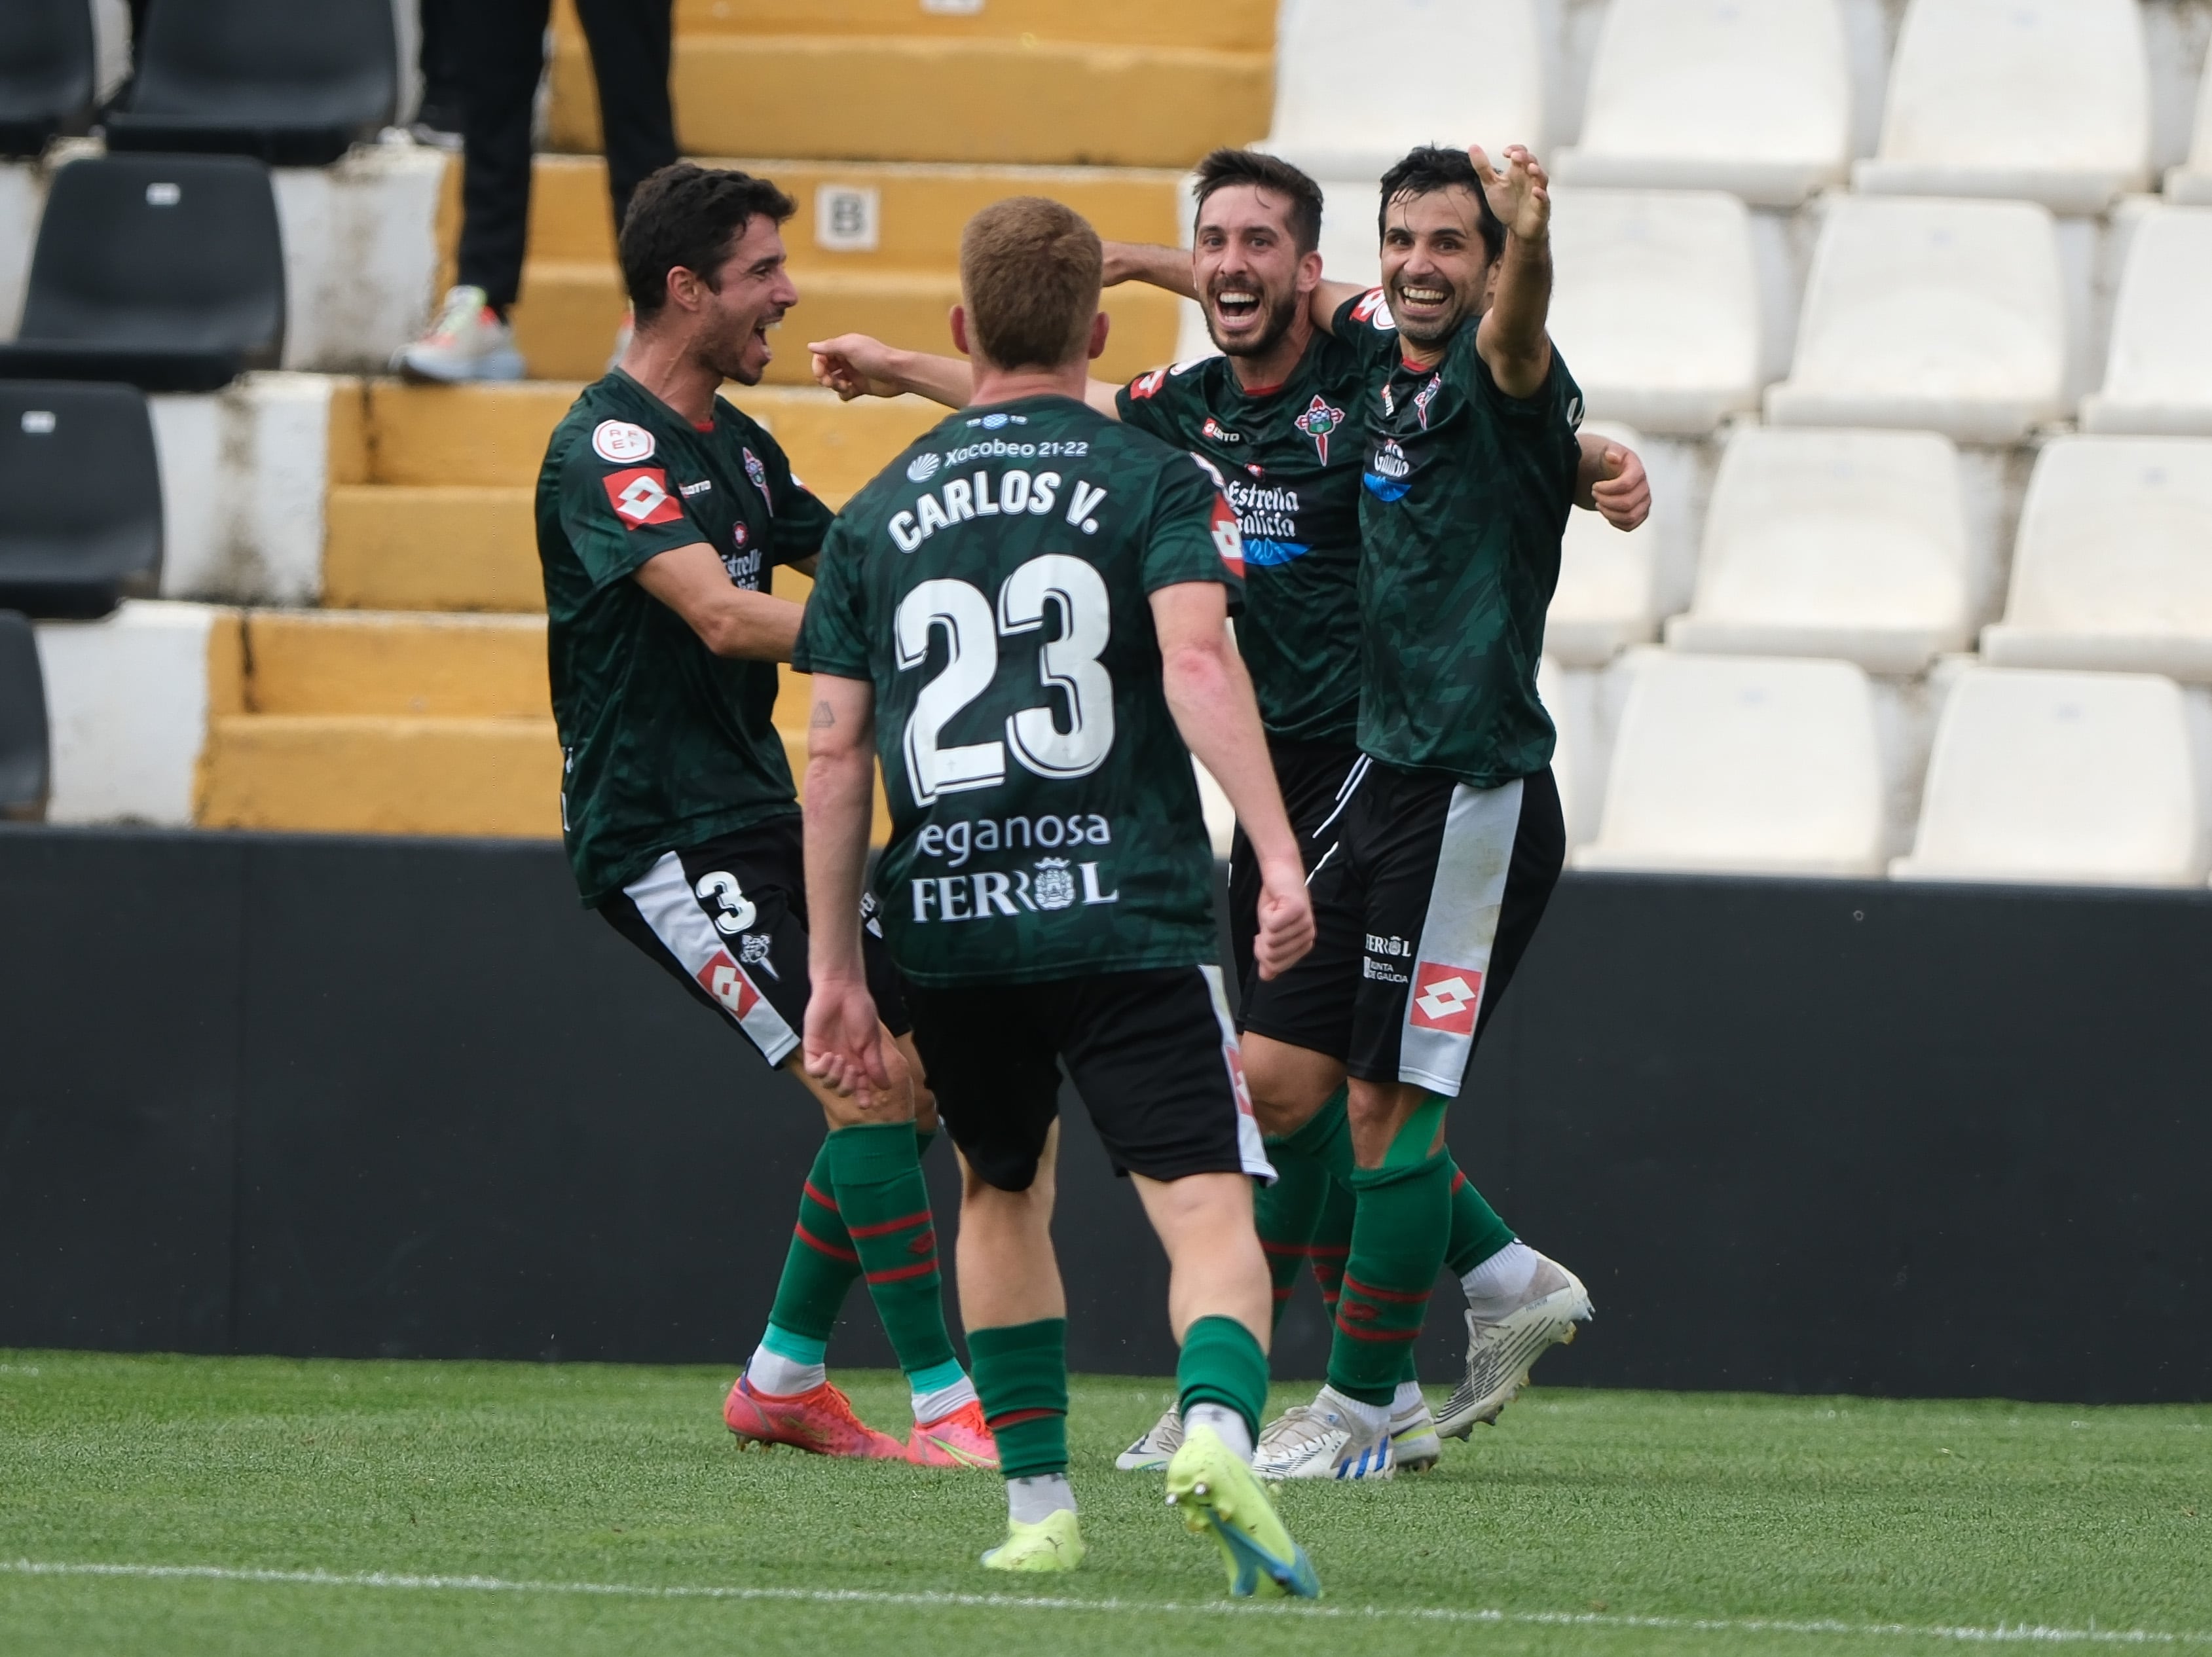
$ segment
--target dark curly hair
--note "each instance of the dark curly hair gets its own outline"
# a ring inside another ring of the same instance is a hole
[[[1285,197],[1288,203],[1287,224],[1297,252],[1302,256],[1318,247],[1323,206],[1323,193],[1315,180],[1299,168],[1273,155],[1243,149],[1224,148],[1214,150],[1199,162],[1195,177],[1197,205],[1201,210],[1206,199],[1218,190],[1234,185],[1253,185]]]
[[[1491,207],[1480,178],[1466,150],[1437,146],[1422,146],[1412,150],[1382,177],[1377,240],[1387,234],[1389,207],[1399,197],[1431,195],[1459,185],[1470,190],[1478,205],[1480,228],[1488,260],[1495,261],[1504,250],[1506,227]]]
[[[707,168],[680,161],[658,170],[641,183],[633,193],[619,234],[619,258],[628,293],[639,323],[649,322],[665,305],[667,273],[677,267],[690,270],[716,292],[718,270],[754,215],[766,215],[781,225],[796,212],[795,202],[770,182],[739,171]]]

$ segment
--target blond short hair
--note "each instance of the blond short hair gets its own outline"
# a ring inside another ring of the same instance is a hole
[[[1085,357],[1101,289],[1103,256],[1099,236],[1082,216],[1063,204],[1042,197],[1018,197],[1000,201],[977,213],[964,228],[961,246],[961,280],[975,352],[1000,369],[1056,368]]]

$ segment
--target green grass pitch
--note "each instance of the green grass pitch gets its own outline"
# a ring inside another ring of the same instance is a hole
[[[0,1350],[0,1652],[282,1654],[653,1653],[653,1657],[1130,1652],[1423,1653],[1927,1652],[1995,1642],[2212,1648],[2212,1407],[2112,1409],[1535,1390],[1429,1475],[1380,1485],[1294,1484],[1280,1502],[1328,1589],[1319,1608],[1246,1607],[1227,1600],[1213,1550],[1170,1520],[1157,1477],[1116,1474],[1110,1459],[1160,1407],[1164,1382],[1079,1380],[1070,1427],[1090,1563],[1069,1577],[1007,1580],[975,1567],[1004,1513],[995,1478],[738,1450],[718,1422],[724,1369],[162,1358]],[[844,1375],[865,1417],[904,1430],[904,1393],[895,1375]]]

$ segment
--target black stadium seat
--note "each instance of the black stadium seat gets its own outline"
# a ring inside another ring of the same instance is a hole
[[[191,0],[151,7],[127,107],[111,112],[104,122],[109,149],[216,152],[254,155],[271,165],[325,166],[393,119],[399,90],[392,0]]]
[[[0,607],[51,617],[104,615],[124,596],[152,596],[157,590],[164,542],[160,474],[149,415],[143,395],[129,385],[21,381],[0,383]]]
[[[276,367],[282,354],[286,304],[282,243],[270,178],[258,161],[234,156],[113,155],[72,161],[53,176],[33,252],[20,337],[0,349],[0,379],[120,379],[148,391],[213,391],[246,368]]]
[[[0,0],[0,155],[36,156],[53,136],[83,131],[95,100],[94,44],[89,0]]]
[[[0,819],[42,819],[49,791],[50,746],[43,682],[33,630],[23,616],[0,610]]]

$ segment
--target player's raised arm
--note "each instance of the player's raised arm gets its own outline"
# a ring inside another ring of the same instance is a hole
[[[801,604],[734,586],[720,556],[704,543],[695,543],[653,555],[636,569],[634,579],[651,595],[679,614],[711,652],[719,657],[764,661],[789,660],[805,610]]]
[[[1170,709],[1186,744],[1218,783],[1235,810],[1260,866],[1261,879],[1255,957],[1261,977],[1271,979],[1303,956],[1313,945],[1313,923],[1300,852],[1281,800],[1249,676],[1227,633],[1226,591],[1216,582],[1189,582],[1158,588],[1149,598],[1162,657],[1163,686]]]
[[[1553,277],[1548,230],[1550,207],[1547,175],[1534,156],[1522,145],[1511,145],[1505,150],[1504,169],[1493,168],[1480,145],[1468,151],[1492,208],[1508,229],[1494,300],[1480,324],[1476,346],[1501,391],[1516,398],[1532,396],[1548,378],[1553,355],[1546,325]]]
[[[868,682],[815,674],[804,804],[804,849],[810,924],[809,973],[811,986],[803,1031],[805,1063],[808,1072],[842,1093],[872,1094],[891,1084],[880,1041],[878,1014],[867,985],[861,947],[860,901],[872,818],[873,786],[873,686]]]
[[[847,402],[863,396],[888,397],[912,393],[954,409],[966,407],[973,399],[974,373],[970,364],[963,358],[912,351],[890,346],[866,334],[853,333],[809,344],[815,379]],[[1118,383],[1094,379],[1087,380],[1085,400],[1090,406],[1109,417],[1118,418]]]
[[[1600,513],[1613,527],[1625,531],[1635,530],[1647,519],[1651,507],[1651,490],[1644,464],[1637,452],[1623,445],[1588,432],[1579,435],[1581,455],[1577,473],[1575,505]]]
[[[1140,244],[1107,240],[1103,243],[1103,286],[1111,287],[1132,281],[1142,282],[1189,299],[1198,299],[1189,249],[1155,244]]]

